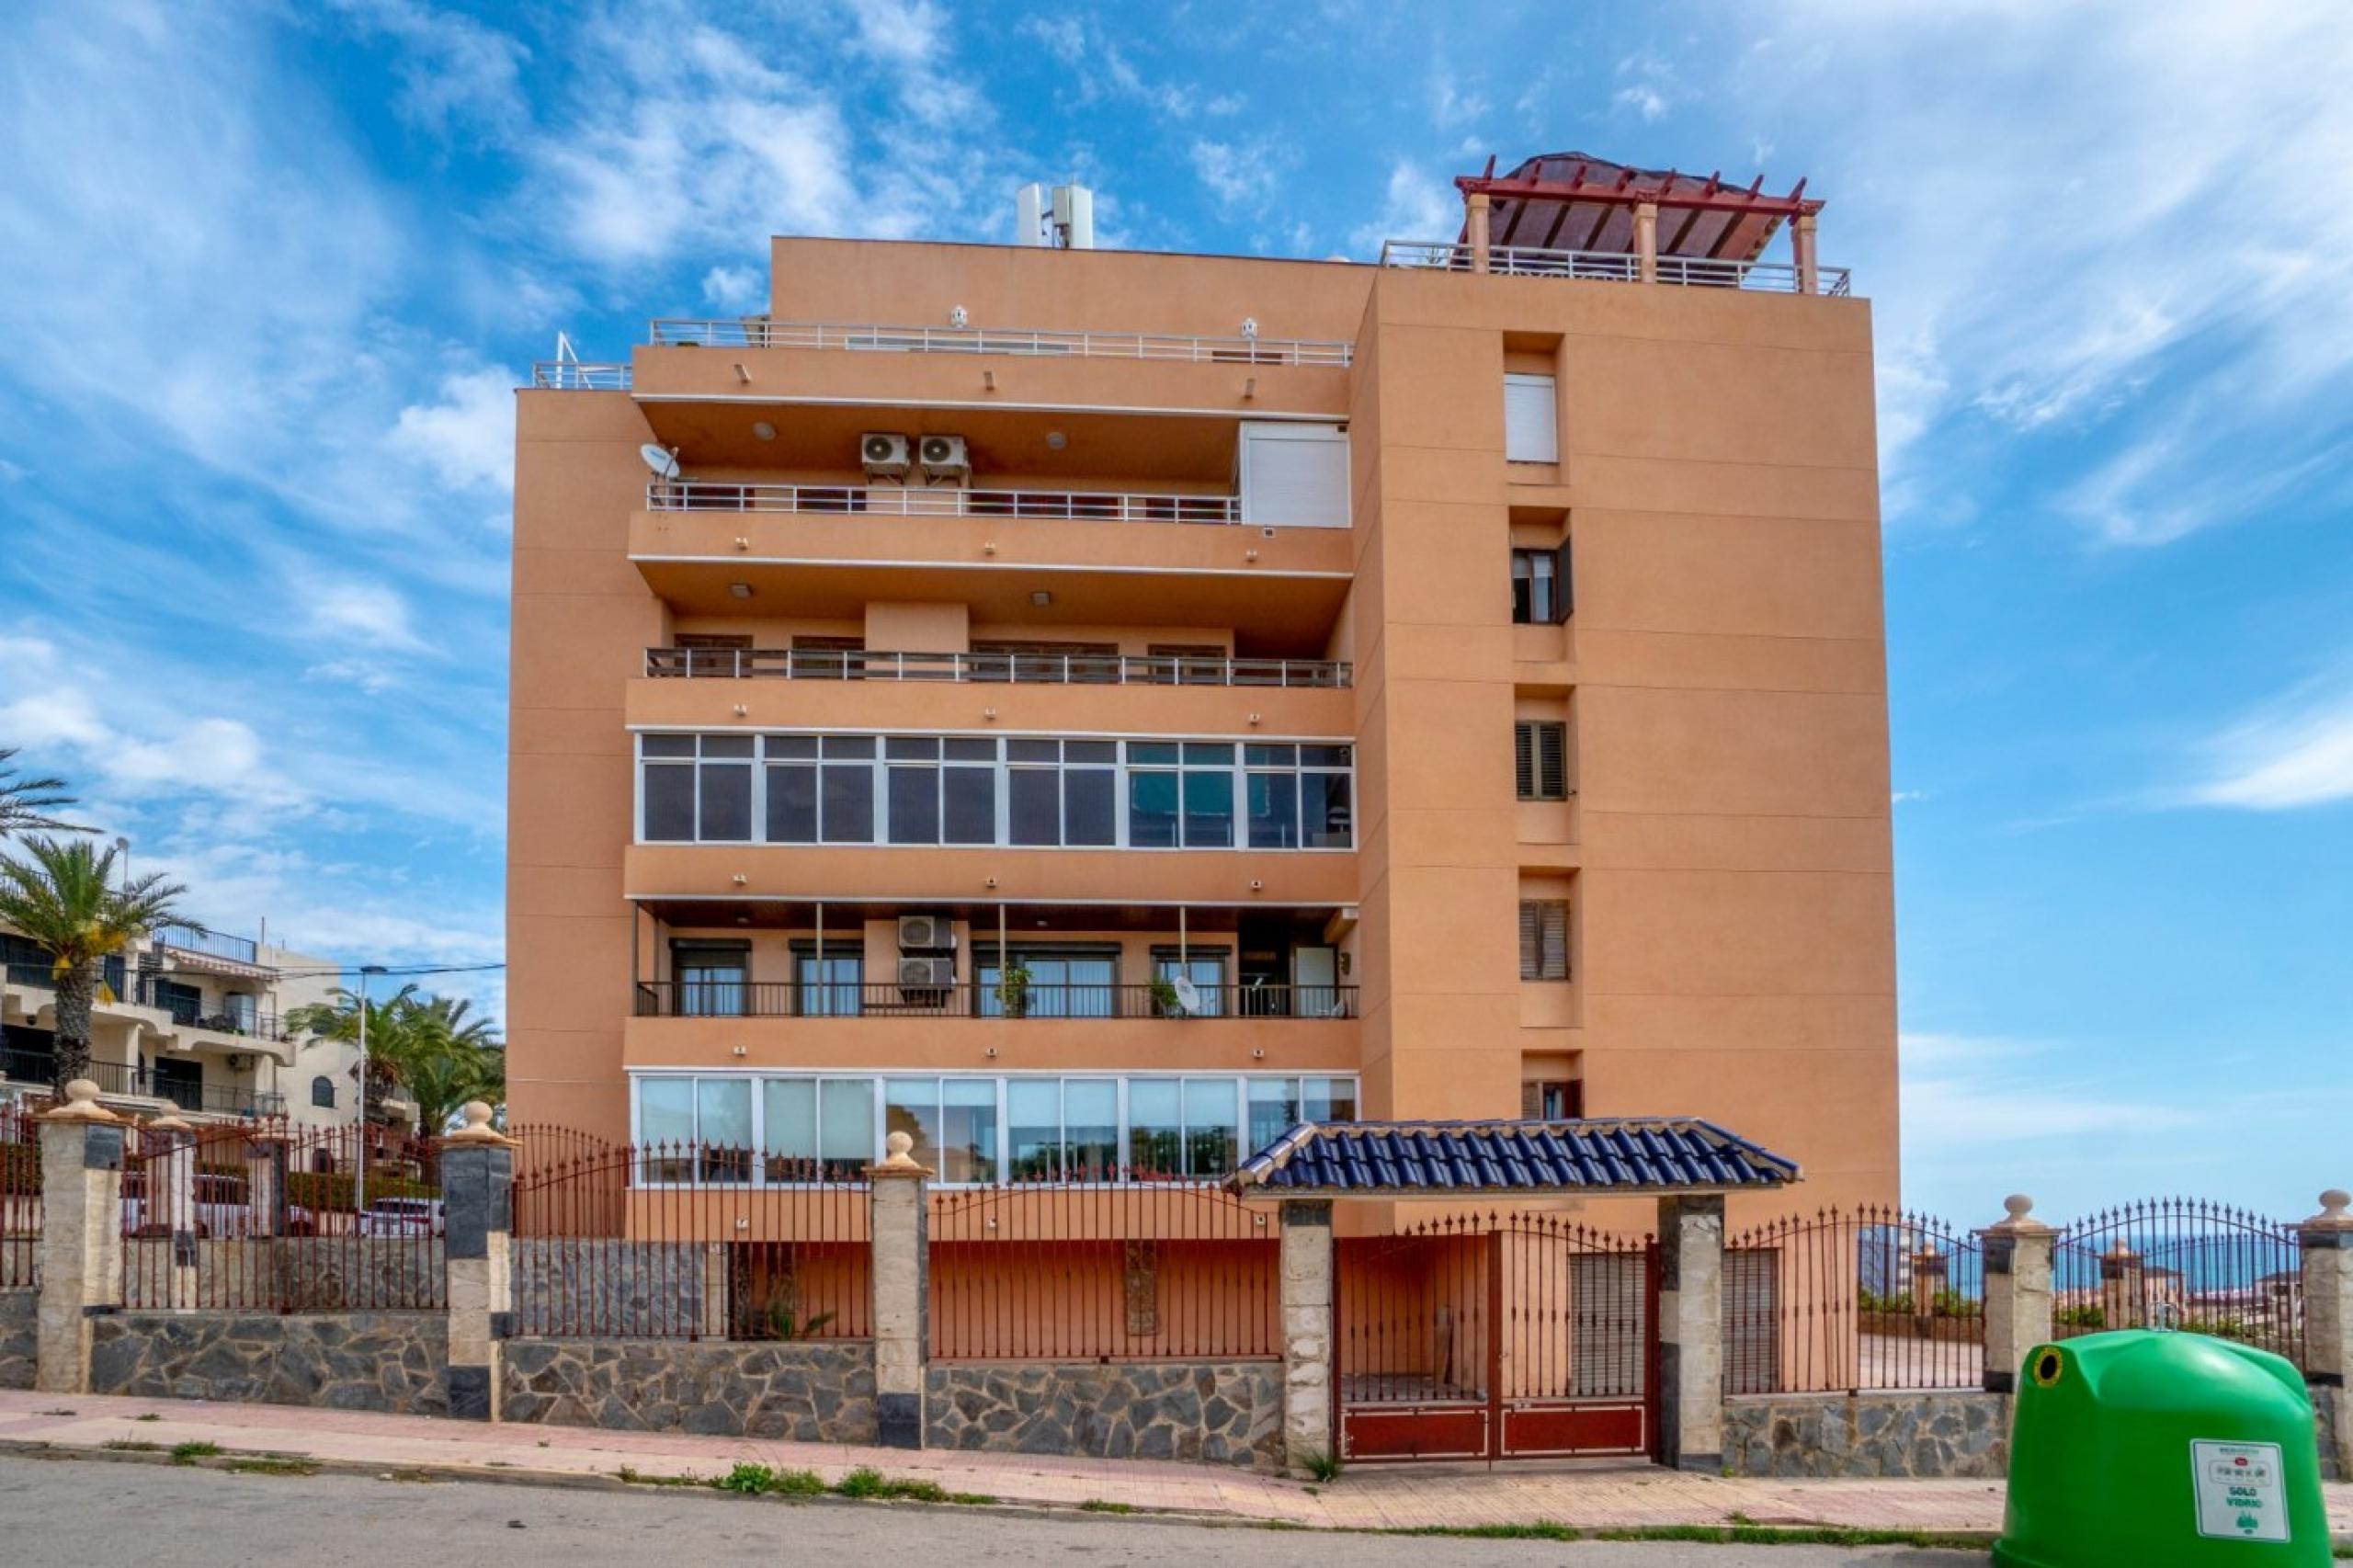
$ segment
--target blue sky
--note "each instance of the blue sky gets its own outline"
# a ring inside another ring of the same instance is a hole
[[[2045,0],[1791,0],[1762,6],[956,6],[876,0],[449,8],[416,0],[264,5],[33,0],[0,67],[0,739],[78,778],[94,815],[191,885],[204,918],[353,959],[463,962],[498,955],[511,385],[568,330],[587,358],[621,357],[649,315],[724,313],[759,297],[769,233],[1005,239],[1018,183],[1075,175],[1096,186],[1105,244],[1370,258],[1382,237],[1444,238],[1457,222],[1447,178],[1485,159],[1565,149],[1808,187],[1826,199],[1821,250],[1875,301],[1886,512],[1909,1199],[1979,1223],[2023,1187],[2050,1212],[2176,1187],[2302,1216],[2320,1187],[2353,1179],[2353,36],[2337,0],[2067,6]]]

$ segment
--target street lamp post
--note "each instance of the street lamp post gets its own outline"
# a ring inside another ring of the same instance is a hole
[[[353,1207],[356,1233],[364,1228],[367,1144],[369,1133],[367,1119],[369,1069],[367,1035],[369,1017],[368,986],[369,977],[386,974],[385,965],[365,963],[358,968],[358,1134],[354,1163]]]

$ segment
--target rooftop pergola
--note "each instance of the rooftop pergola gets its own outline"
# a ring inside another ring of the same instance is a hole
[[[1574,151],[1530,157],[1506,174],[1496,176],[1493,157],[1483,173],[1456,178],[1466,210],[1459,243],[1470,251],[1472,271],[1488,271],[1490,254],[1496,247],[1636,257],[1639,278],[1654,282],[1661,256],[1688,261],[1746,263],[1756,261],[1785,222],[1790,228],[1799,292],[1818,292],[1814,234],[1821,200],[1805,197],[1802,178],[1787,195],[1765,194],[1761,175],[1747,187],[1725,183],[1720,171],[1702,177],[1675,170],[1638,169]]]

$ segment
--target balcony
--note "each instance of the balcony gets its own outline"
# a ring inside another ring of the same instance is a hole
[[[1352,666],[1346,661],[1221,658],[1188,655],[1055,654],[986,652],[950,653],[870,651],[648,648],[643,674],[655,678],[771,678],[837,681],[995,683],[1103,686],[1165,686],[1296,689],[1346,689],[1351,685]]]
[[[1488,275],[1629,282],[1642,281],[1639,258],[1631,253],[1495,246],[1488,249]],[[1659,256],[1655,262],[1655,281],[1662,284],[1778,293],[1802,293],[1801,271],[1792,264],[1691,256]],[[1382,267],[1466,273],[1476,271],[1471,245],[1448,242],[1415,242],[1384,241],[1380,262]],[[1823,267],[1817,269],[1820,294],[1845,298],[1852,292],[1848,268]]]
[[[160,1102],[191,1113],[235,1117],[278,1117],[286,1114],[283,1095],[185,1080],[158,1074],[120,1062],[92,1059],[84,1074],[98,1086],[102,1099]],[[54,1056],[37,1052],[9,1051],[0,1054],[0,1076],[13,1084],[56,1087]]]
[[[748,1018],[793,1017],[1006,1021],[1114,1019],[1349,1020],[1357,1017],[1357,985],[1194,984],[1189,1006],[1172,984],[1026,984],[1016,991],[970,979],[942,987],[859,983],[640,982],[636,987],[636,1016],[642,1017]]]
[[[1238,496],[1173,493],[1080,492],[1051,490],[986,490],[905,485],[810,485],[678,481],[648,484],[647,510],[656,512],[763,512],[891,517],[960,517],[1234,525],[1242,521]]]
[[[153,942],[157,946],[191,953],[223,959],[249,965],[258,965],[258,947],[254,939],[201,930],[188,926],[172,925],[157,928],[153,935]]]
[[[1082,332],[782,322],[763,316],[722,319],[659,318],[653,321],[650,341],[654,346],[759,349],[766,348],[835,349],[868,352],[1006,355],[1049,358],[1101,358],[1231,365],[1347,367],[1352,361],[1353,345],[1348,341],[1166,335],[1127,332]]]

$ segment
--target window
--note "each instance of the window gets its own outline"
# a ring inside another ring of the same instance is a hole
[[[1016,1001],[1003,987],[1003,975],[993,948],[985,949],[976,970],[982,1017],[1006,1017],[1018,1007],[1017,1016],[1029,1017],[1108,1017],[1116,1016],[1117,951],[1098,952],[1016,948],[1008,949],[1014,967],[1026,971],[1027,979]]]
[[[1523,1081],[1521,1117],[1533,1119],[1557,1120],[1580,1119],[1585,1115],[1583,1084],[1579,1079]]]
[[[672,945],[672,962],[677,988],[677,1010],[680,1016],[712,1017],[739,1017],[746,1012],[749,951],[748,942],[676,941]]]
[[[1522,900],[1519,904],[1520,979],[1528,981],[1557,981],[1569,979],[1568,932],[1569,903],[1565,900]]]
[[[1571,610],[1568,542],[1552,549],[1515,548],[1512,551],[1512,619],[1515,624],[1558,624],[1568,619]]]
[[[1521,722],[1515,723],[1516,780],[1518,799],[1533,801],[1565,801],[1565,722]]]
[[[1347,849],[1352,847],[1353,746],[1335,744],[944,736],[648,734],[639,742],[640,825],[642,841],[1069,847]]]
[[[1343,528],[1349,527],[1349,449],[1347,436],[1336,426],[1246,422],[1241,426],[1240,459],[1241,521],[1263,525]]]
[[[1153,955],[1154,978],[1173,983],[1181,978],[1190,982],[1196,992],[1196,1005],[1187,1013],[1180,1003],[1176,1010],[1196,1017],[1222,1017],[1229,1011],[1226,991],[1227,954],[1222,949],[1188,947],[1181,957],[1174,949],[1155,949]]]
[[[796,1011],[803,1017],[847,1017],[859,1015],[863,1009],[863,956],[856,950],[826,951],[821,959],[813,944],[794,943]]]
[[[1556,381],[1552,375],[1507,374],[1505,378],[1505,445],[1507,462],[1555,463],[1559,460]]]
[[[325,1075],[317,1075],[311,1081],[311,1101],[313,1108],[333,1109],[336,1103],[335,1087],[331,1078]]]

